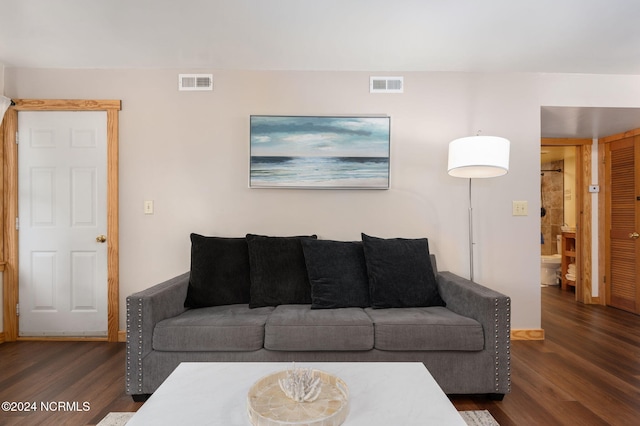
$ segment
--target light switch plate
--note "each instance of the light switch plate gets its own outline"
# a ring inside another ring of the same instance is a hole
[[[144,214],[149,215],[153,214],[154,212],[154,204],[153,200],[145,200],[144,203]]]
[[[528,202],[526,201],[513,201],[512,204],[512,215],[515,216],[527,216],[528,214]]]

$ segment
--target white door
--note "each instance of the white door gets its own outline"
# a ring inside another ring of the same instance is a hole
[[[107,336],[107,245],[100,236],[106,235],[107,218],[107,181],[106,112],[18,112],[19,256],[19,336]]]

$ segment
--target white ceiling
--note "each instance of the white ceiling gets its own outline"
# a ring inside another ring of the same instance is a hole
[[[264,70],[460,71],[547,72],[617,74],[640,74],[640,0],[630,0],[263,0],[0,0],[0,62],[9,67],[101,68],[191,68]]]
[[[585,107],[541,107],[542,137],[557,138],[599,138],[616,134],[630,130],[640,128],[640,108],[607,108]]]
[[[640,74],[640,0],[269,0],[0,0],[0,63],[8,67],[61,68],[154,68],[230,70],[318,70],[390,72],[399,71],[448,71]],[[542,108],[542,135],[546,137],[597,137],[639,127],[640,110],[599,108]]]

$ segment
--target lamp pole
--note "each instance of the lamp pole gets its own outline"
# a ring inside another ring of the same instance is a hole
[[[473,219],[472,196],[472,178],[469,178],[469,210],[468,208],[469,216],[469,255],[470,267],[469,265],[470,271],[469,275],[470,277],[470,281],[474,281],[474,264],[473,259],[474,261],[473,244],[474,246],[473,239]]]

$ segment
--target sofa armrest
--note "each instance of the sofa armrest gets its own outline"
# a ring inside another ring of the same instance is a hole
[[[165,319],[176,316],[185,311],[184,302],[186,297],[190,273],[188,272],[129,296],[126,300],[127,317],[126,334],[126,390],[128,394],[142,394],[143,384],[142,364],[145,356],[152,351],[152,345],[153,331],[157,323]]]
[[[510,297],[449,272],[438,272],[438,289],[442,298],[446,302],[447,308],[458,314],[475,319],[483,326],[485,340],[485,348],[495,359],[495,394],[505,394],[510,392]]]

